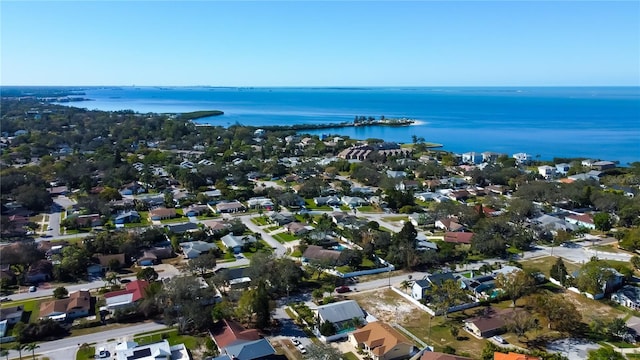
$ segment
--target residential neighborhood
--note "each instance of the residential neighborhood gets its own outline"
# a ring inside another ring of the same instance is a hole
[[[2,98],[2,151],[1,155],[2,239],[0,246],[0,348],[11,359],[31,354],[40,358],[191,359],[249,360],[260,359],[591,359],[596,351],[610,351],[630,359],[639,357],[640,256],[640,164],[621,166],[605,159],[536,159],[528,153],[505,154],[489,151],[458,154],[428,146],[423,140],[404,144],[375,139],[363,140],[317,136],[287,128],[199,127],[175,114],[94,111],[60,106],[28,98]],[[127,328],[145,327],[145,331],[126,333]],[[34,112],[48,121],[32,122]]]

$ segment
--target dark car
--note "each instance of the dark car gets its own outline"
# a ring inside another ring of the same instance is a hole
[[[338,287],[334,290],[338,293],[344,293],[349,292],[352,290],[347,286],[343,286],[345,285]]]

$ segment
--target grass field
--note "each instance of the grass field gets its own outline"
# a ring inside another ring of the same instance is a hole
[[[550,269],[554,265],[558,258],[554,256],[546,256],[544,257],[523,261],[519,262],[522,264],[524,270],[533,271],[533,270],[542,272],[545,276],[549,276]],[[579,265],[565,260],[564,263],[566,267],[569,274],[573,273],[575,271],[580,269]]]
[[[268,225],[269,223],[266,217],[262,216],[258,217],[256,217],[251,219],[252,222],[257,225],[260,226]]]
[[[273,235],[273,239],[274,238],[280,242],[282,243],[285,242],[293,241],[298,239],[299,238],[291,234],[284,232],[282,233],[280,233]]]
[[[0,306],[0,308],[5,308],[17,306],[22,306],[24,313],[30,313],[28,321],[31,322],[36,322],[39,318],[40,303],[49,300],[45,298],[40,298],[38,299],[32,299],[19,301],[15,301],[4,303]],[[23,320],[26,320],[24,314],[23,315]]]
[[[134,336],[134,341],[138,342],[141,345],[157,342],[162,340],[167,339],[170,345],[174,345],[183,343],[189,349],[194,349],[200,346],[202,339],[192,336],[183,335],[179,335],[177,329],[171,329],[167,330],[162,330],[153,332],[141,333]]]

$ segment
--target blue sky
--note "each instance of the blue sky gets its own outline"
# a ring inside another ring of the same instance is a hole
[[[489,86],[640,85],[640,2],[636,1],[534,1],[424,1],[402,2],[331,1],[233,2],[209,1],[184,2],[162,1],[20,1],[4,0],[0,2],[1,24],[1,85],[133,85],[290,86]]]

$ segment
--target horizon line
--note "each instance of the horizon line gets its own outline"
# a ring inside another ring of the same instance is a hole
[[[342,88],[346,89],[353,88],[419,88],[442,87],[458,88],[462,87],[473,88],[488,88],[511,87],[536,88],[550,88],[571,87],[575,88],[596,87],[640,87],[640,84],[632,85],[618,85],[614,84],[604,85],[201,85],[138,85],[134,84],[130,85],[110,85],[106,84],[102,85],[42,85],[30,84],[28,85],[0,85],[0,88],[7,87],[48,87],[52,88],[59,87],[118,87],[131,88],[154,87],[168,87],[175,88],[196,87],[219,88]]]

